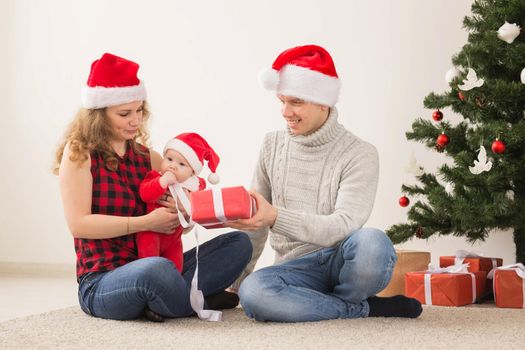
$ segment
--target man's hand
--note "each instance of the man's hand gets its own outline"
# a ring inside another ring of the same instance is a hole
[[[258,193],[254,191],[250,191],[250,195],[255,199],[257,208],[257,212],[252,218],[248,219],[242,219],[230,221],[226,221],[225,225],[232,228],[243,231],[254,231],[263,227],[269,227],[273,226],[277,217],[277,209],[268,202],[263,196]]]

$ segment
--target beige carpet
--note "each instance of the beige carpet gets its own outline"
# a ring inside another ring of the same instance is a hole
[[[86,316],[77,306],[45,313],[0,323],[0,349],[160,349],[294,349],[353,349],[358,348],[405,349],[460,349],[523,349],[525,341],[525,310],[513,309],[500,309],[493,307],[466,307],[460,308],[426,307],[422,316],[417,320],[374,318],[294,324],[260,323],[247,319],[240,309],[225,311],[222,323],[207,323],[194,318],[170,320],[160,325],[143,320],[131,321],[110,321]]]

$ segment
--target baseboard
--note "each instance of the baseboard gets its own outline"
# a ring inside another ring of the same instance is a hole
[[[15,262],[0,262],[0,273],[6,275],[4,274],[22,275],[45,276],[75,276],[75,268],[74,264],[59,264],[37,263]]]

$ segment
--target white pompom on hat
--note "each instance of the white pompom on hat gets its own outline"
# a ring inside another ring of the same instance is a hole
[[[102,57],[92,63],[89,77],[86,85],[82,90],[81,96],[82,100],[82,107],[90,109],[94,109],[108,107],[136,101],[142,101],[146,100],[147,96],[146,90],[143,82],[138,79],[137,74],[139,67],[137,63],[109,53],[104,53]]]
[[[212,184],[216,184],[220,182],[220,178],[216,173],[216,169],[219,163],[220,159],[219,157],[213,149],[203,137],[196,133],[181,133],[166,143],[163,153],[170,149],[177,151],[183,155],[193,169],[196,175],[200,174],[203,168],[205,159],[211,172],[208,177],[208,181]]]
[[[307,45],[291,48],[281,53],[274,62],[271,67],[260,72],[259,77],[259,81],[263,87],[269,90],[274,90],[280,95],[297,97],[306,101],[312,102],[331,107],[337,103],[341,85],[331,55],[323,48],[316,45]]]

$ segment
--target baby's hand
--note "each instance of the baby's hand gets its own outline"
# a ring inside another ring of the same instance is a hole
[[[160,185],[164,188],[166,188],[170,185],[177,183],[177,180],[175,174],[169,171],[166,171],[160,178],[159,183],[160,181]]]

